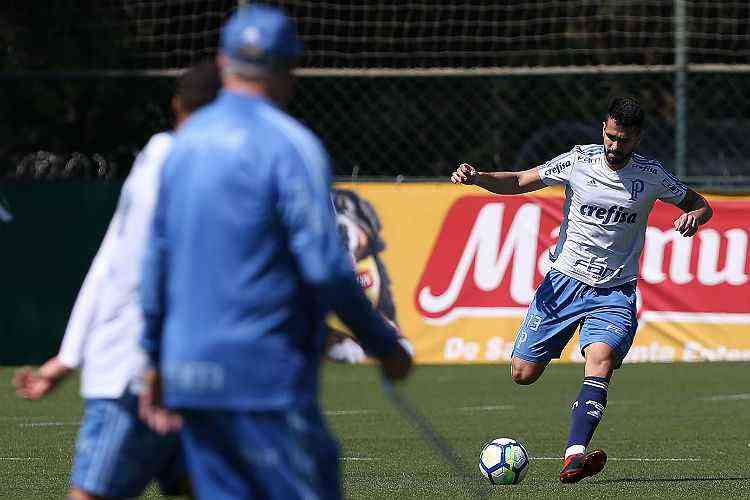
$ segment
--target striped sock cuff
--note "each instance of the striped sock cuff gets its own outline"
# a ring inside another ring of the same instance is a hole
[[[603,377],[597,377],[591,376],[593,377],[585,377],[583,383],[583,384],[601,389],[608,392],[608,380]]]

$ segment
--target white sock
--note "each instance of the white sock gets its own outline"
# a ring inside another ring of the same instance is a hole
[[[585,453],[586,448],[582,445],[572,445],[565,450],[565,458],[566,458],[571,455]]]

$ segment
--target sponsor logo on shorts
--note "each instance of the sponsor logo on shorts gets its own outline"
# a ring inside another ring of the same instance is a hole
[[[607,267],[606,265],[594,263],[590,261],[582,259],[580,259],[575,262],[574,266],[577,268],[582,267],[586,272],[588,274],[597,278],[601,278],[609,276],[614,277],[621,273],[622,269],[615,269]]]

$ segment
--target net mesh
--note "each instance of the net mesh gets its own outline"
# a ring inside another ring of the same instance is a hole
[[[309,0],[265,1],[284,8],[297,19],[307,50],[303,68],[474,68],[612,65],[668,65],[674,63],[674,3],[657,0],[541,0],[392,1],[374,2]],[[50,63],[58,67],[68,64],[93,69],[165,70],[183,68],[215,53],[220,25],[237,6],[238,0],[51,0],[44,9],[23,0],[8,0],[0,21],[17,26],[16,37],[35,37],[41,58],[30,61],[40,67]],[[702,1],[686,1],[687,46],[690,63],[750,64],[749,4],[744,1]],[[49,29],[31,34],[23,22],[41,16],[49,18]],[[89,33],[88,37],[72,37],[75,32]]]
[[[264,2],[282,7],[296,19],[307,49],[301,67],[300,89],[291,110],[322,137],[331,153],[336,175],[367,177],[444,177],[461,161],[474,162],[487,169],[521,169],[555,156],[577,143],[600,142],[601,115],[612,94],[639,95],[649,113],[640,150],[675,169],[676,97],[674,92],[678,1],[644,0],[548,0],[378,1],[285,0]],[[24,0],[7,0],[0,5],[0,69],[7,75],[22,75],[8,89],[4,112],[18,125],[5,131],[0,158],[11,158],[6,170],[23,173],[63,171],[74,153],[84,154],[93,166],[95,152],[119,166],[117,176],[125,175],[133,156],[149,135],[168,126],[169,89],[163,81],[133,82],[138,76],[171,74],[216,54],[220,26],[241,2],[228,0],[48,0],[43,10]],[[681,172],[694,184],[750,190],[750,148],[740,135],[750,124],[750,99],[745,88],[750,65],[750,4],[744,1],[683,1],[687,70],[687,156]],[[114,70],[118,80],[72,84],[77,70],[102,75]],[[54,75],[55,84],[23,76],[39,71]],[[36,105],[44,121],[27,118]],[[103,138],[107,128],[94,123],[119,125]]]

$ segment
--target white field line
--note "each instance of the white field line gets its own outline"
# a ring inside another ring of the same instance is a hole
[[[630,458],[612,457],[608,457],[607,461],[630,461],[653,462],[697,462],[703,460],[699,458],[672,458],[668,457],[664,458]],[[557,460],[562,461],[564,457],[530,457],[530,460]]]
[[[364,410],[338,410],[326,411],[323,413],[327,416],[337,416],[354,415],[371,414],[378,413],[374,410],[368,410],[362,409]]]
[[[49,427],[70,426],[76,426],[80,425],[80,421],[60,422],[51,422],[29,422],[17,424],[21,427]]]
[[[701,398],[701,400],[708,401],[716,401],[739,400],[750,400],[750,393],[739,393],[741,394],[718,395],[710,397]]]
[[[471,406],[455,408],[457,409],[455,410],[467,412],[484,411],[497,411],[512,410],[516,407],[512,405],[491,405],[489,406]]]
[[[0,416],[0,421],[10,421],[29,420],[30,418],[31,417],[26,416]],[[50,417],[44,416],[35,416],[31,418],[49,418]]]
[[[13,461],[26,461],[37,460],[41,460],[41,458],[39,457],[0,457],[0,460]]]
[[[697,462],[703,460],[699,458],[631,458],[609,457],[607,461],[629,461],[652,462]],[[339,461],[378,461],[382,458],[370,457],[340,457]],[[562,461],[563,457],[530,457],[530,460],[549,460]]]

